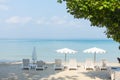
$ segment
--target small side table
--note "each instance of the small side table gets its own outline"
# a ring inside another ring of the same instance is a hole
[[[35,69],[36,68],[36,64],[31,63],[30,66],[31,69]]]

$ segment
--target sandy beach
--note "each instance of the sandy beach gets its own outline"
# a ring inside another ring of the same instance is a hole
[[[34,69],[26,70],[22,70],[21,65],[21,63],[1,63],[0,66],[0,80],[110,80],[110,75],[107,70],[101,70],[103,71],[99,70],[95,71],[91,70],[86,70],[81,66],[77,68],[79,69],[75,70],[54,70],[53,65],[52,63],[47,63],[46,66],[47,64],[47,68],[44,70],[39,70],[35,71]],[[113,66],[120,66],[120,64],[116,63],[111,63],[108,65]]]

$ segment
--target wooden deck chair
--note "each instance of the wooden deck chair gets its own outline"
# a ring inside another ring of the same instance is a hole
[[[111,80],[120,80],[120,71],[116,71],[112,73],[111,74]]]
[[[71,70],[77,70],[77,63],[76,59],[70,59],[68,66],[68,69]]]
[[[35,69],[38,70],[44,70],[45,68],[45,62],[43,61],[38,61],[37,60]]]
[[[85,69],[88,70],[94,70],[95,68],[94,69],[94,65],[93,61],[89,59],[90,60],[86,60],[85,65]]]
[[[108,68],[107,61],[104,59],[102,59],[101,63],[99,67],[100,67],[100,70],[107,70]]]
[[[62,60],[60,59],[55,59],[54,69],[57,70],[63,70],[64,68],[64,66],[62,64]]]
[[[30,69],[30,60],[28,59],[23,59],[22,62],[22,69]]]

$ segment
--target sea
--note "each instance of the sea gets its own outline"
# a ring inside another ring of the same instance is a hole
[[[86,49],[88,49],[94,47],[100,48],[106,50],[106,53],[102,54],[96,54],[96,60],[98,61],[102,61],[100,60],[105,59],[109,61],[110,62],[117,62],[117,57],[120,57],[120,52],[119,48],[118,48],[120,44],[112,40],[102,40],[90,39],[72,40],[51,40],[31,39],[0,39],[0,62],[15,61],[20,61],[24,58],[28,58],[28,59],[32,60],[32,57],[33,47],[36,47],[36,50],[37,60],[42,60],[48,62],[52,62],[56,59],[60,59],[64,60],[65,58],[65,54],[57,53],[56,50],[64,48],[68,48],[74,50],[78,51],[77,52],[76,54],[67,54],[66,58],[68,62],[71,59],[75,59],[79,62],[83,62],[88,59],[92,59],[94,58],[94,54],[90,53],[86,53],[82,52]]]

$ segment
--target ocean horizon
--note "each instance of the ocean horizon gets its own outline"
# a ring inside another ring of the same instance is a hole
[[[74,58],[79,62],[83,62],[87,59],[93,59],[93,54],[91,54],[83,53],[83,50],[94,47],[97,47],[106,50],[106,53],[104,54],[97,54],[97,61],[100,61],[101,59],[105,59],[111,62],[117,62],[117,57],[120,57],[120,50],[118,49],[119,43],[116,42],[112,40],[100,39],[0,39],[0,61],[19,61],[23,59],[23,58],[27,58],[32,59],[32,53],[34,45],[36,47],[37,59],[40,60],[46,61],[48,62],[52,62],[56,59],[62,59],[64,62],[64,54],[57,53],[56,50],[63,48],[69,48],[78,51],[78,53],[74,54],[67,54],[67,61]]]

